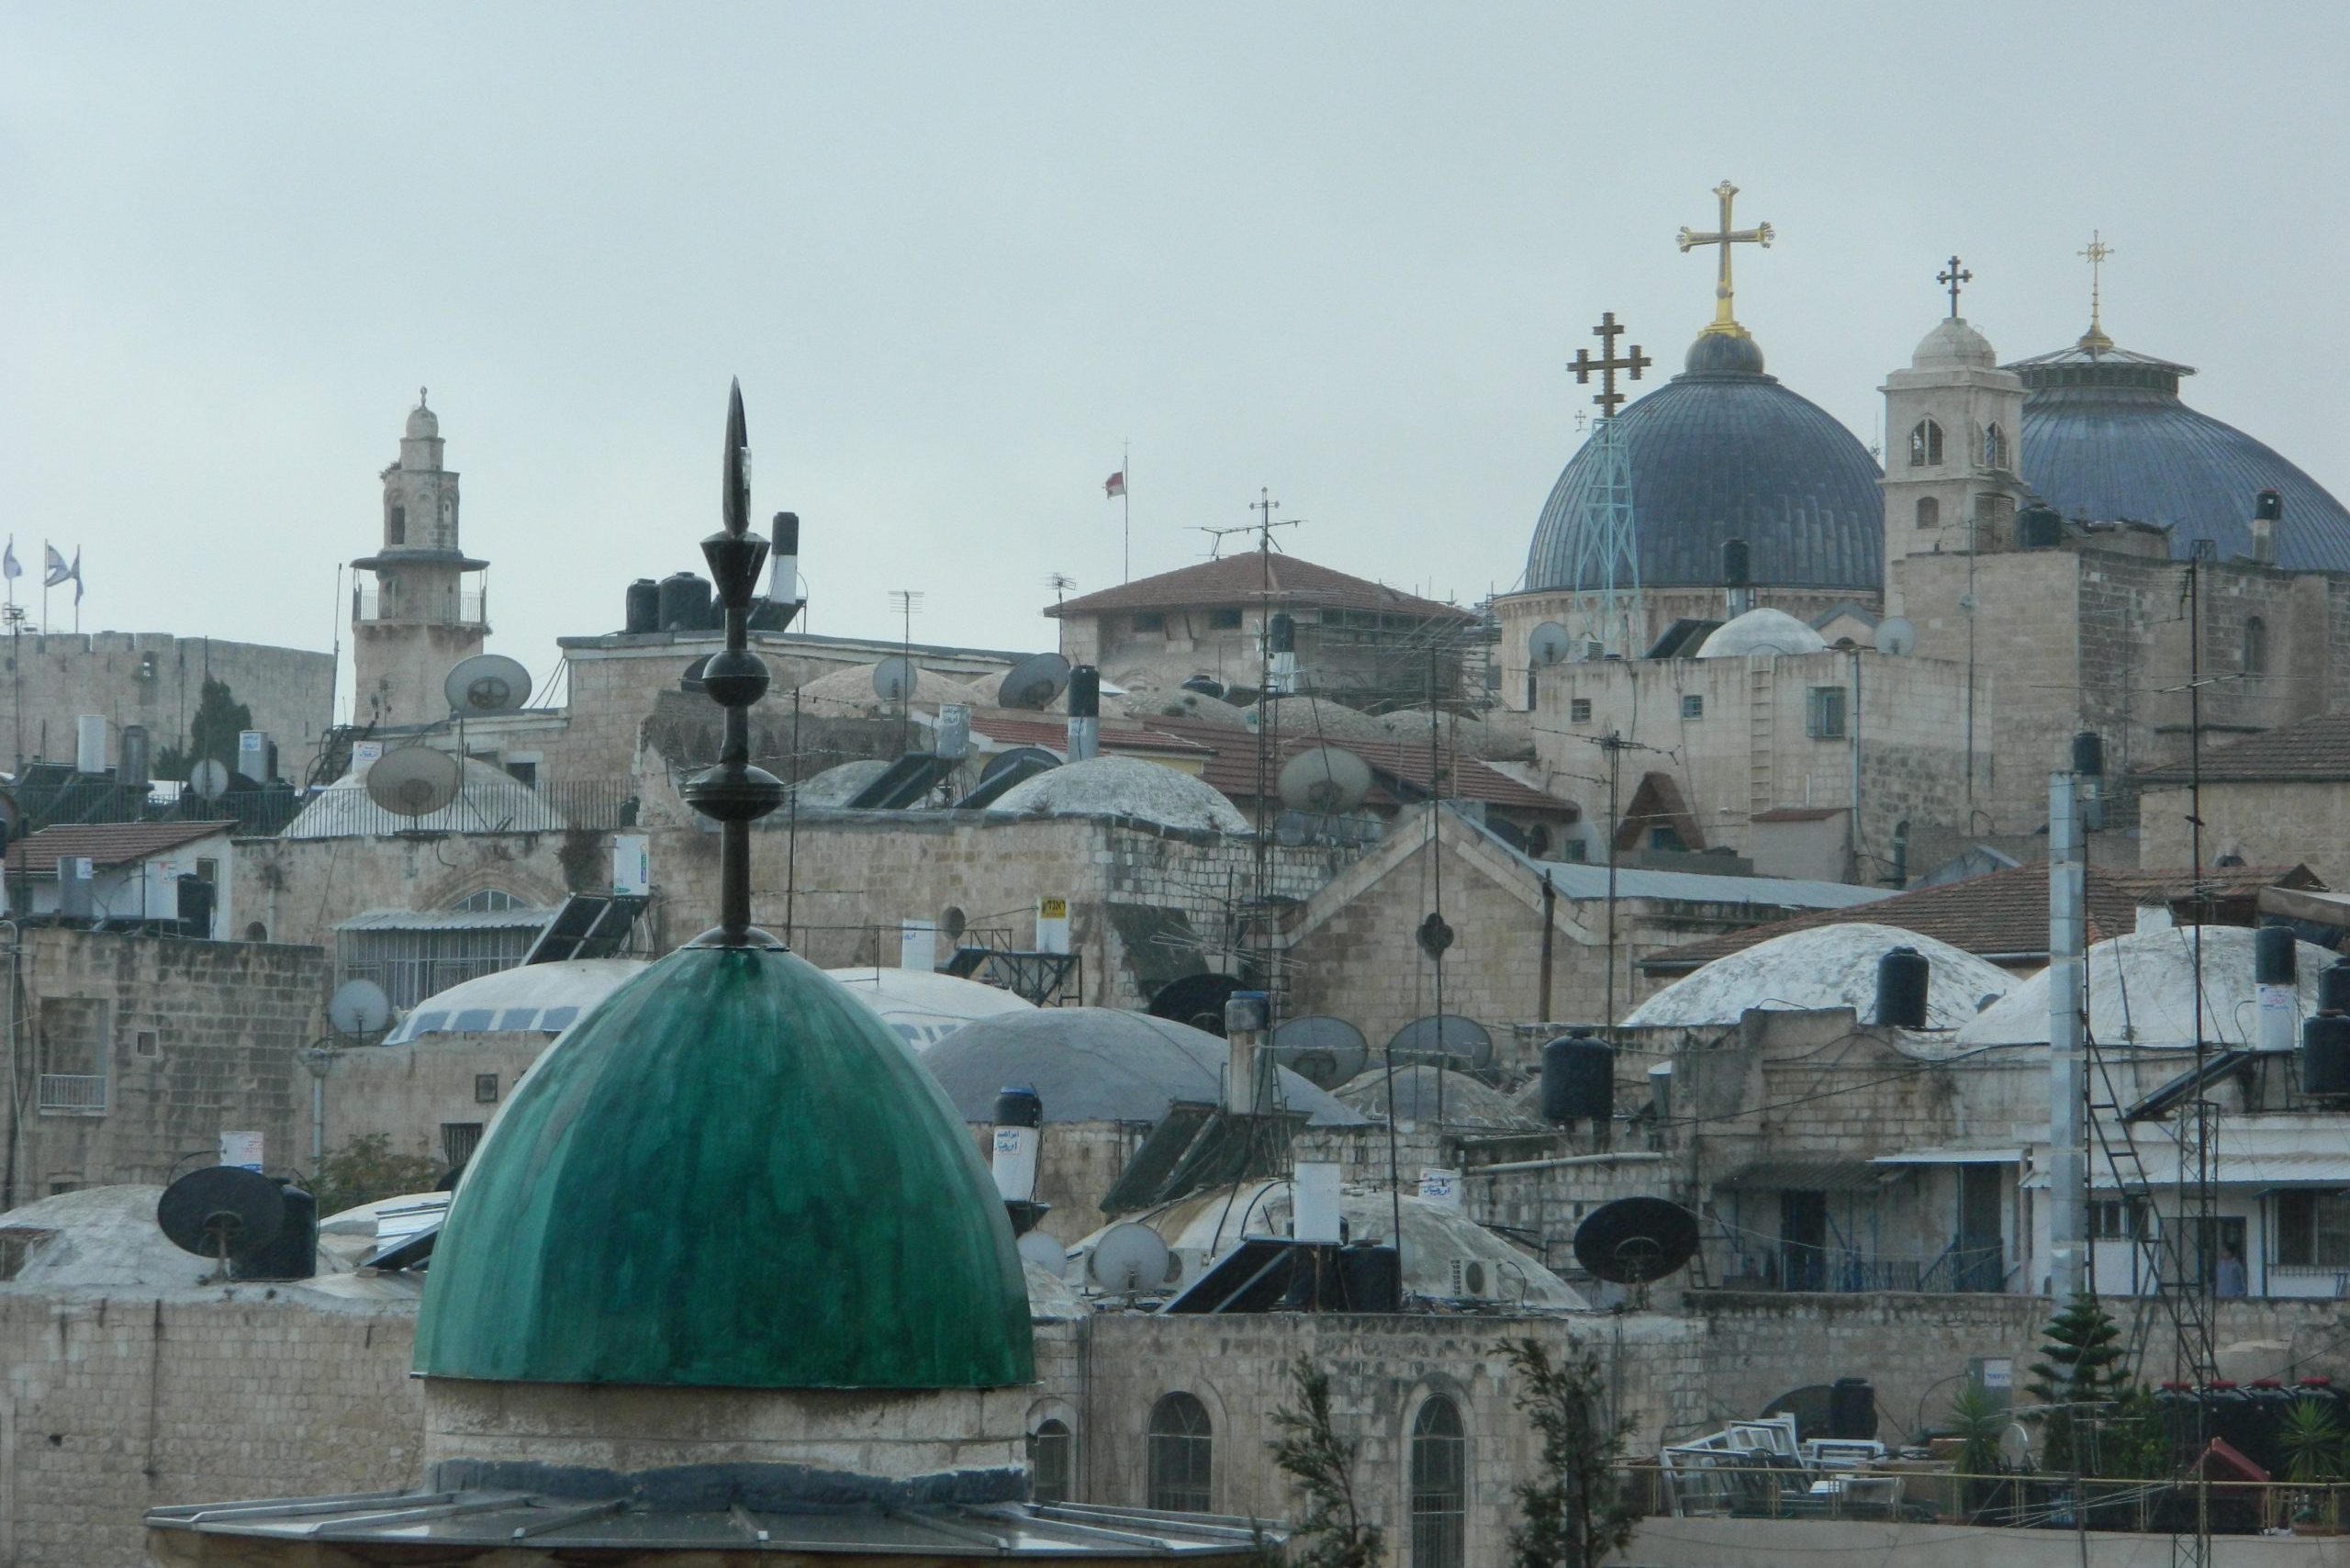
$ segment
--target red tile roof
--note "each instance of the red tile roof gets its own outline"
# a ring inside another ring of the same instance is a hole
[[[1302,605],[1465,621],[1474,620],[1474,611],[1403,593],[1385,586],[1290,555],[1275,554],[1264,559],[1252,551],[1147,577],[1077,598],[1044,610],[1046,616],[1093,615],[1106,612],[1242,605],[1263,602],[1269,598]]]
[[[6,870],[13,876],[54,876],[60,858],[87,857],[100,868],[132,864],[200,839],[231,831],[238,825],[234,821],[157,822],[55,825],[39,831],[7,847]]]
[[[1433,762],[1444,770],[1443,793],[1449,798],[1476,801],[1504,809],[1535,812],[1572,822],[1580,814],[1574,802],[1536,790],[1474,757],[1454,751],[1438,751]],[[1153,724],[1212,750],[1203,772],[1203,779],[1237,802],[1253,802],[1257,789],[1256,733],[1205,720],[1164,718]],[[1373,768],[1375,778],[1389,775],[1406,787],[1409,799],[1421,799],[1431,792],[1432,757],[1428,746],[1400,741],[1383,743],[1348,740],[1327,743],[1360,756]],[[1323,744],[1311,736],[1280,736],[1270,769],[1276,773],[1281,762]],[[1375,783],[1368,801],[1376,807],[1402,803],[1382,783]]]
[[[2202,754],[2200,772],[2204,782],[2258,781],[2350,781],[2350,711],[2320,714],[2267,733],[2218,746],[2207,745]],[[2146,783],[2185,783],[2190,778],[2185,762],[2175,761],[2139,770],[2138,778]]]
[[[1983,958],[2043,959],[2049,942],[2047,868],[2044,863],[2022,866],[1956,882],[1911,890],[1886,899],[1843,909],[1817,912],[1664,950],[1640,960],[1643,969],[1674,971],[1692,969],[1789,932],[1854,921],[1893,926],[1941,940]],[[2171,902],[2192,896],[2195,884],[2187,870],[2125,871],[2089,867],[2084,879],[2089,941],[2096,942],[2134,931],[2140,905]],[[2208,868],[2202,882],[2221,904],[2251,900],[2264,886],[2311,888],[2320,884],[2305,866]]]

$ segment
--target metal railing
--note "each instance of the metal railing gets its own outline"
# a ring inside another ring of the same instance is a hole
[[[84,1113],[105,1113],[108,1103],[108,1080],[104,1074],[73,1074],[39,1073],[37,1078],[36,1103],[38,1110]]]
[[[1791,1292],[1841,1294],[1888,1292],[1943,1294],[1995,1294],[2005,1288],[2005,1266],[1999,1249],[1950,1247],[1934,1258],[1875,1253],[1855,1249],[1781,1241],[1775,1248],[1734,1246],[1739,1272],[1771,1282],[1772,1287]]]
[[[353,620],[361,622],[479,625],[486,624],[486,590],[464,590],[437,603],[399,601],[387,606],[380,588],[356,587],[353,590]]]
[[[2155,1534],[2193,1530],[2201,1513],[2214,1534],[2248,1535],[2277,1530],[2332,1535],[2350,1531],[2350,1482],[2294,1483],[2185,1477],[2156,1479],[2083,1478],[2027,1473],[1978,1475],[1921,1461],[1826,1474],[1788,1461],[1771,1464],[1743,1455],[1745,1462],[1666,1467],[1646,1462],[1619,1466],[1616,1473],[1624,1496],[1649,1517],[1866,1520]]]

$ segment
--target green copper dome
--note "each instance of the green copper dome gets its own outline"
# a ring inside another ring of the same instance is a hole
[[[1024,1384],[1035,1378],[1024,1282],[1003,1207],[961,1119],[899,1039],[840,986],[789,952],[755,947],[685,947],[612,993],[532,1069],[475,1155],[433,1252],[416,1347],[415,1370],[428,1376],[487,1380],[759,1388],[960,1388]]]

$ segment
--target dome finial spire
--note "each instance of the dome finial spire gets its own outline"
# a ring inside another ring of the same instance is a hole
[[[1747,230],[1735,230],[1732,224],[1732,206],[1739,188],[1726,179],[1713,191],[1719,202],[1719,230],[1701,234],[1684,225],[1677,236],[1677,246],[1684,254],[1700,245],[1719,245],[1716,318],[1705,333],[1743,338],[1748,335],[1733,315],[1732,246],[1737,243],[1753,243],[1767,249],[1774,237],[1774,228],[1767,222]]]
[[[2113,341],[2102,331],[2100,321],[2101,265],[2114,253],[2113,248],[2102,243],[2100,231],[2093,230],[2091,243],[2076,254],[2090,264],[2092,272],[2092,315],[2088,330],[2078,341],[2078,347],[2093,353],[2108,352],[2114,348]]]
[[[1954,254],[1949,260],[1947,268],[1937,275],[1937,282],[1946,286],[1950,297],[1949,319],[1959,319],[1959,302],[1962,286],[1972,281],[1972,272],[1962,268],[1960,258]]]

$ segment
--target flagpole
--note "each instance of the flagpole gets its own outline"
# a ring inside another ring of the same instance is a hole
[[[1124,581],[1131,581],[1131,479],[1130,442],[1122,442],[1122,498],[1124,545]]]
[[[50,572],[48,560],[54,548],[45,537],[44,543],[43,599],[42,604],[43,613],[42,633],[44,637],[49,633],[48,618],[50,612],[49,593]]]

